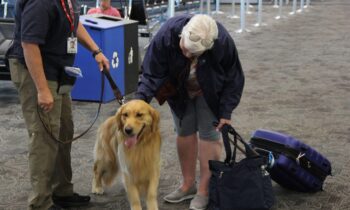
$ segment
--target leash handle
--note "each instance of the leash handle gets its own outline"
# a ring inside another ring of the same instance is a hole
[[[117,100],[120,105],[123,105],[125,103],[125,99],[122,95],[119,89],[113,79],[109,71],[104,68],[103,69],[102,71],[104,75],[105,75],[109,82],[112,89],[113,93]]]

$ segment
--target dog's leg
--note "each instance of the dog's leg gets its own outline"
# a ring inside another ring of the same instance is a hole
[[[99,160],[95,162],[94,167],[94,175],[92,185],[92,193],[99,194],[103,194],[104,190],[103,189],[103,184],[107,186],[110,186],[115,178],[118,172],[118,165],[115,164],[110,162]]]
[[[157,194],[159,181],[159,175],[156,175],[152,177],[151,176],[147,192],[147,196],[146,201],[147,209],[150,210],[158,210]]]
[[[97,160],[94,164],[94,174],[92,184],[92,193],[99,194],[103,194],[104,190],[103,191],[102,180],[103,172],[99,166],[98,163],[98,161]]]
[[[132,183],[132,181],[127,174],[123,174],[124,183],[128,198],[131,210],[142,210],[140,198],[139,191],[134,183]]]

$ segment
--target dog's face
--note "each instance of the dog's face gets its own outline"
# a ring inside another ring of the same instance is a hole
[[[118,131],[122,133],[124,137],[124,145],[129,148],[136,144],[143,139],[144,135],[155,132],[158,132],[159,122],[159,113],[155,109],[145,102],[141,100],[132,100],[120,107],[116,115],[117,121],[117,127]]]

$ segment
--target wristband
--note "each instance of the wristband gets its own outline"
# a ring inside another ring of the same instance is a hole
[[[95,58],[97,54],[102,53],[102,50],[100,48],[92,52],[92,57]]]

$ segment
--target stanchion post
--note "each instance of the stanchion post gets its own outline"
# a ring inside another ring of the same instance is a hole
[[[282,12],[283,0],[279,0],[279,9],[278,16],[275,17],[276,20],[277,18],[277,20],[282,18]]]
[[[241,0],[240,3],[240,16],[241,22],[240,20],[241,26],[241,28],[235,32],[240,33],[241,33],[245,31],[248,32],[250,31],[246,29],[245,26],[245,0]]]
[[[278,8],[279,7],[277,1],[278,0],[274,0],[274,3],[273,8]]]
[[[204,0],[200,0],[200,14],[203,14],[203,8]]]
[[[240,18],[235,14],[235,0],[232,0],[232,4],[230,5],[232,5],[231,10],[231,15],[227,16],[229,18],[236,19]]]
[[[7,16],[8,6],[8,2],[4,2],[3,6],[4,4],[3,18],[6,18]]]
[[[297,1],[298,0],[293,0],[293,2],[292,11],[288,14],[293,15],[296,13]]]
[[[257,18],[257,22],[254,26],[258,27],[264,25],[266,25],[262,23],[262,0],[259,0],[258,3],[258,7]]]
[[[82,5],[83,7],[83,13],[86,14],[87,14],[87,5]]]
[[[130,19],[129,18],[131,12],[132,6],[132,1],[134,0],[129,0],[128,6],[127,7],[127,11],[125,15],[126,19]]]
[[[252,14],[252,13],[249,8],[250,6],[250,0],[246,0],[246,14]]]
[[[167,13],[169,14],[167,14],[168,18],[174,17],[175,9],[175,0],[169,0],[168,3],[168,9]]]
[[[306,0],[306,3],[305,8],[309,7],[310,5],[310,0]]]
[[[304,0],[301,0],[300,3],[300,9],[296,12],[302,12],[304,7]]]
[[[215,11],[211,13],[216,14],[223,14],[222,10],[221,12],[220,9],[220,0],[216,0]]]
[[[241,15],[240,13],[241,23],[240,21],[241,25],[241,31],[243,32],[245,29],[245,0],[241,0],[241,6],[240,4],[241,8],[241,13],[240,11]]]
[[[211,0],[207,0],[207,14],[210,15],[211,11]]]

